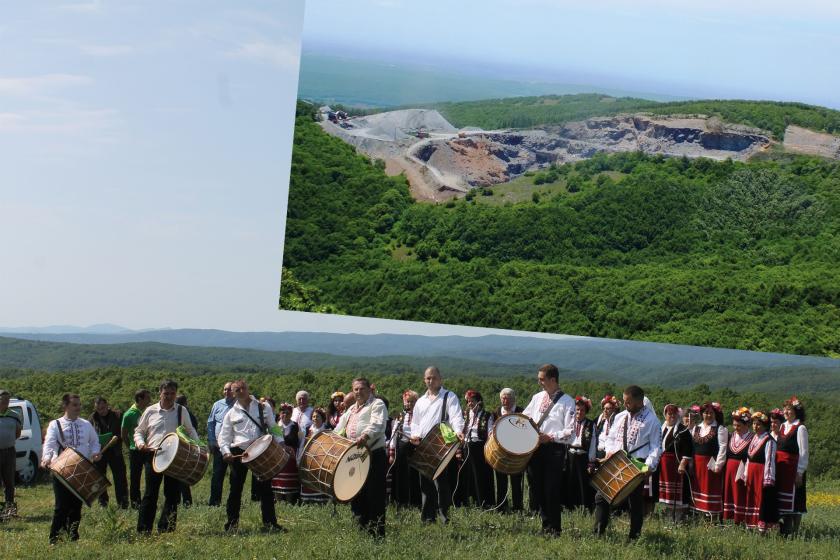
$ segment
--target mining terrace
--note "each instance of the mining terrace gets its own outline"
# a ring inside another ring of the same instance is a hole
[[[370,157],[385,160],[387,174],[406,173],[415,199],[440,201],[465,193],[472,188],[505,183],[528,171],[535,171],[553,164],[562,164],[587,159],[598,153],[612,153],[634,151],[676,157],[746,160],[772,145],[769,134],[755,128],[724,123],[716,118],[692,117],[662,117],[645,114],[619,115],[526,130],[484,130],[473,128],[456,129],[435,109],[406,109],[359,117],[336,116],[328,107],[323,107],[320,124],[325,131],[346,141]],[[796,142],[789,147],[799,151],[840,157],[836,137],[796,129],[791,136]]]

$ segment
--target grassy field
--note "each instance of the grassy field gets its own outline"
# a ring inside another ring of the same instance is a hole
[[[417,510],[387,510],[387,537],[383,543],[375,543],[355,527],[348,506],[338,506],[335,515],[332,506],[277,506],[279,521],[290,530],[284,534],[260,533],[259,507],[245,499],[239,533],[228,535],[223,532],[224,509],[199,505],[180,510],[177,532],[163,536],[139,537],[135,534],[136,513],[97,507],[83,510],[80,541],[48,547],[47,540],[52,504],[52,491],[48,483],[18,490],[21,519],[0,525],[0,558],[170,558],[182,560],[196,558],[279,558],[294,553],[295,557],[311,560],[330,557],[387,558],[499,557],[526,558],[600,558],[649,559],[658,557],[736,559],[765,559],[781,557],[832,558],[840,544],[840,483],[812,484],[809,503],[810,513],[805,516],[799,537],[787,541],[775,535],[764,537],[737,528],[704,525],[671,527],[666,519],[647,519],[640,541],[626,544],[627,518],[616,518],[603,541],[591,536],[592,516],[578,513],[563,515],[563,535],[553,540],[539,534],[539,521],[524,515],[505,515],[473,509],[454,509],[450,526],[421,525]],[[206,503],[209,490],[209,476],[192,489],[197,504]]]

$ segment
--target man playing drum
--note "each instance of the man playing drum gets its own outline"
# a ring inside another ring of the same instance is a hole
[[[100,459],[100,445],[98,437],[92,425],[86,420],[79,418],[81,407],[80,397],[75,394],[63,394],[62,399],[63,417],[49,423],[43,448],[42,467],[48,468],[52,462],[64,449],[71,447],[87,459],[95,462]],[[61,531],[68,531],[71,540],[78,540],[79,536],[78,530],[81,517],[82,501],[54,476],[53,481],[53,489],[55,500],[55,507],[49,537],[50,544],[56,544]]]
[[[425,370],[424,381],[427,387],[427,392],[417,400],[411,422],[411,442],[416,446],[433,429],[437,429],[441,422],[447,421],[462,440],[464,421],[459,399],[454,393],[442,387],[442,377],[438,367],[432,366]],[[421,475],[421,489],[422,501],[421,520],[425,522],[434,522],[436,518],[436,509],[443,523],[448,523],[448,510],[452,497],[446,473],[434,480]]]
[[[512,511],[521,511],[523,508],[523,474],[509,475],[497,471],[495,472],[496,486],[496,492],[499,502],[502,502],[501,511],[505,512],[508,511],[507,493],[509,481],[512,491]],[[499,394],[500,402],[500,407],[494,414],[494,422],[505,415],[524,412],[522,407],[516,405],[515,391],[511,388],[503,388]]]
[[[605,443],[606,457],[608,458],[617,452],[624,451],[632,458],[643,460],[648,468],[648,476],[653,475],[657,469],[661,453],[661,424],[653,411],[644,405],[644,392],[639,386],[631,385],[624,390],[623,399],[625,410],[617,414]],[[631,540],[640,537],[644,514],[644,505],[643,501],[644,489],[643,485],[639,485],[628,498],[630,517],[630,527],[629,536]],[[610,515],[610,504],[600,492],[595,496],[595,534],[599,536],[604,534],[609,523]]]
[[[175,531],[178,504],[180,500],[180,481],[167,475],[155,472],[152,466],[154,454],[166,435],[175,431],[179,426],[183,426],[190,438],[197,439],[198,435],[190,420],[186,410],[175,402],[178,386],[176,382],[171,380],[164,380],[159,387],[159,402],[148,407],[144,411],[134,432],[134,438],[136,449],[144,453],[145,489],[138,515],[137,532],[150,534],[157,509],[158,498],[161,484],[163,484],[164,500],[163,509],[157,525],[160,533]]]
[[[238,528],[242,493],[248,469],[240,460],[240,457],[254,440],[266,434],[276,425],[274,413],[269,404],[260,402],[250,394],[247,383],[243,380],[237,380],[230,385],[236,402],[223,418],[218,438],[218,443],[223,459],[231,468],[229,497],[227,503],[227,521],[224,527],[226,531]],[[263,526],[265,530],[284,530],[277,522],[272,489],[270,480],[259,481],[255,476],[254,482],[260,501]],[[281,442],[283,438],[275,436],[276,441]]]
[[[358,445],[366,447],[370,453],[370,466],[368,476],[361,490],[351,501],[351,509],[359,525],[375,538],[385,538],[386,482],[387,456],[385,434],[388,412],[384,402],[372,394],[369,380],[361,377],[353,380],[352,389],[356,402],[341,417],[334,432],[342,434]]]
[[[223,397],[213,403],[207,422],[207,437],[209,449],[213,458],[211,484],[208,506],[220,506],[221,502],[225,476],[228,464],[223,461],[218,441],[218,436],[221,430],[223,419],[236,401],[232,389],[232,382],[228,381],[223,386],[222,393]]]
[[[542,529],[546,534],[557,535],[561,530],[562,489],[564,485],[564,468],[567,449],[573,438],[575,421],[575,402],[573,398],[563,393],[559,386],[559,370],[554,364],[544,364],[538,371],[538,382],[543,390],[533,396],[523,413],[531,418],[538,428],[540,446],[528,464],[528,476],[531,489],[530,496],[532,501],[531,508],[536,504],[542,520]]]

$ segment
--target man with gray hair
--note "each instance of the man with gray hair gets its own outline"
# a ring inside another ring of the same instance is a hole
[[[310,394],[305,390],[301,390],[296,393],[296,405],[293,410],[291,420],[299,425],[300,433],[306,434],[312,422],[313,407],[309,405]]]
[[[496,495],[502,504],[500,508],[502,512],[510,512],[507,498],[508,486],[511,486],[512,496],[512,511],[523,511],[523,474],[509,475],[495,471],[496,489]],[[499,392],[500,406],[494,413],[494,422],[503,416],[516,413],[522,413],[523,408],[516,405],[516,397],[513,388],[504,388]]]

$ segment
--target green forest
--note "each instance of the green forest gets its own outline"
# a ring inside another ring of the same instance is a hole
[[[719,118],[724,121],[756,127],[770,132],[775,139],[781,140],[788,125],[796,125],[818,131],[840,134],[840,111],[801,103],[739,100],[715,100],[685,101],[662,103],[638,98],[624,97],[619,98],[598,94],[575,94],[497,99],[477,101],[440,103],[427,106],[436,109],[456,127],[476,126],[488,129],[511,128],[524,128],[565,123],[597,116],[606,116],[630,112],[645,112],[657,115],[702,115]]]
[[[481,205],[474,194],[443,204],[414,203],[403,177],[386,177],[381,164],[356,153],[353,147],[322,132],[303,105],[296,124],[283,266],[295,276],[294,286],[308,290],[305,305],[328,306],[332,312],[375,317],[837,357],[840,351],[840,163],[784,154],[749,163],[649,156],[638,153],[604,155],[549,170],[562,187],[520,203],[497,206]]]

